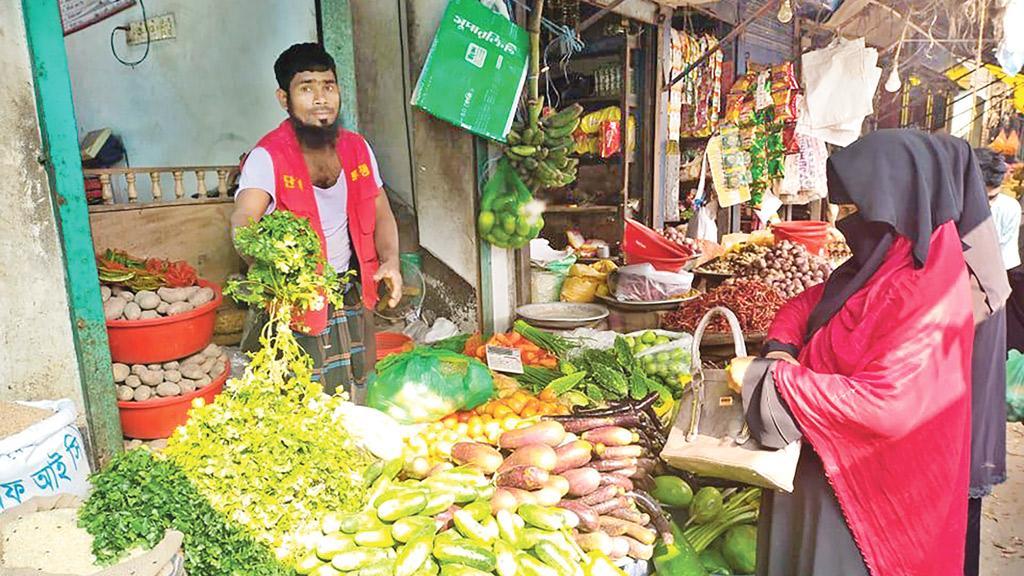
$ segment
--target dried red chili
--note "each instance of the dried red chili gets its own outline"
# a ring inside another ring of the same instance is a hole
[[[731,280],[696,299],[682,304],[679,310],[666,314],[663,320],[663,326],[667,329],[693,332],[705,314],[713,308],[719,306],[727,308],[734,312],[739,320],[741,328],[745,333],[762,332],[767,331],[777,312],[785,302],[782,296],[773,288],[759,280],[746,278]],[[708,331],[720,333],[729,331],[727,321],[719,315],[709,324]]]

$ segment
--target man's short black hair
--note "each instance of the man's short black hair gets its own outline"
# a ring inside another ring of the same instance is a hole
[[[975,153],[986,187],[990,188],[996,188],[1002,185],[1008,167],[1004,160],[1002,155],[988,148],[977,148]]]
[[[280,55],[274,65],[274,71],[279,87],[287,93],[291,81],[297,73],[310,71],[317,72],[331,71],[336,74],[336,66],[334,60],[323,47],[315,43],[299,43],[291,46]]]

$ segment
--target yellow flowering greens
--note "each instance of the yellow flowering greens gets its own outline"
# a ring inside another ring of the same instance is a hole
[[[274,547],[279,557],[291,561],[297,535],[328,512],[353,512],[365,504],[364,471],[375,459],[353,441],[345,429],[338,409],[347,399],[324,395],[320,384],[311,380],[313,362],[298,344],[290,328],[293,314],[331,303],[341,305],[342,282],[322,257],[318,239],[306,221],[285,212],[276,212],[237,232],[236,243],[242,253],[253,260],[245,280],[229,283],[226,291],[237,299],[267,309],[271,317],[260,338],[261,345],[242,377],[229,381],[225,392],[212,404],[204,405],[201,398],[194,402],[188,423],[174,432],[165,454],[179,466],[215,509],[246,528],[254,537]]]

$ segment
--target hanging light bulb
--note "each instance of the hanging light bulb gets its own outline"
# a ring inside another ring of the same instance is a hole
[[[885,90],[892,94],[899,91],[902,86],[902,82],[899,75],[898,68],[898,64],[894,64],[890,74],[884,86]]]
[[[791,0],[783,0],[778,11],[777,16],[778,21],[784,24],[789,22],[793,20],[794,15],[791,4]]]

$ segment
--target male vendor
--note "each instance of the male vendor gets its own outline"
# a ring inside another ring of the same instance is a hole
[[[363,400],[365,380],[375,361],[374,331],[372,311],[378,300],[377,283],[383,279],[390,288],[390,306],[396,306],[402,292],[397,224],[383,189],[374,154],[361,135],[339,128],[340,97],[334,59],[320,46],[313,43],[293,44],[281,54],[273,66],[279,88],[275,94],[289,117],[259,141],[243,162],[231,223],[232,228],[244,227],[279,208],[308,219],[319,236],[326,259],[340,273],[357,269],[358,277],[344,294],[344,310],[329,308],[324,315],[307,317],[308,334],[297,334],[300,345],[314,360],[314,379],[320,381],[326,392],[347,391],[356,402]]]

